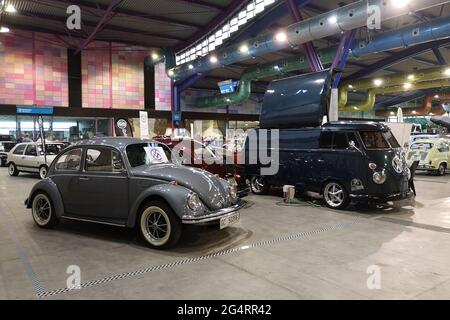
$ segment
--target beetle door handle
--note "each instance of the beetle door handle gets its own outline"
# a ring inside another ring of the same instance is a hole
[[[79,177],[79,180],[82,181],[88,181],[91,179],[88,177]]]

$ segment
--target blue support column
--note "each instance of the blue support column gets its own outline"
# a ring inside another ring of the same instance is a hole
[[[342,55],[338,64],[338,67],[339,71],[336,75],[332,88],[334,89],[338,88],[342,76],[342,72],[345,68],[347,60],[349,56],[352,44],[356,34],[356,29],[355,29],[351,31],[351,32],[344,35],[345,39],[344,44]]]

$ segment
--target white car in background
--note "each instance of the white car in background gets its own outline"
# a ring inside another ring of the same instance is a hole
[[[66,146],[62,143],[45,143],[45,153],[42,145],[34,142],[29,142],[27,143],[18,143],[8,154],[7,161],[8,171],[11,176],[17,176],[20,172],[35,173],[39,173],[40,178],[44,179],[47,174],[48,168],[55,158]]]

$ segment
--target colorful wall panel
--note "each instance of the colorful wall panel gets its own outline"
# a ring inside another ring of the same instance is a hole
[[[148,51],[141,48],[130,48],[125,51],[123,47],[113,43],[111,49],[108,43],[100,42],[93,42],[82,54],[82,85],[83,107],[90,108],[109,108],[132,109],[144,109],[144,57],[148,55]]]
[[[63,106],[68,106],[67,62],[66,49],[58,46],[49,42],[48,36],[36,32],[34,36],[35,57],[34,58],[35,64],[33,67],[33,33],[29,32],[16,31],[10,33],[0,34],[0,104],[30,105]]]
[[[171,85],[171,79],[167,75],[164,63],[160,63],[155,66],[155,110],[170,111],[171,109],[172,100]]]
[[[140,51],[137,47],[137,51],[125,51],[113,50],[113,56],[112,74],[113,80],[113,108],[132,109],[145,109],[144,88],[144,59],[148,54],[148,50]]]
[[[110,71],[111,59],[109,51],[109,46],[107,43],[95,42],[82,52],[82,106],[85,108],[111,108],[111,86]]]
[[[68,87],[67,64],[67,49],[55,45],[49,44],[46,40],[49,36],[37,34],[35,44],[36,79],[36,100],[35,104],[39,105],[56,106],[68,106]]]

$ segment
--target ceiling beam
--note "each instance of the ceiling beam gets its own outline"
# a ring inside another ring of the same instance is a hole
[[[146,36],[164,39],[171,40],[181,41],[184,39],[178,36],[166,35],[159,33],[152,32],[143,30],[126,27],[126,28],[120,26],[110,25],[106,25],[102,30],[108,30],[120,32],[136,34]],[[41,19],[47,21],[52,21],[56,22],[61,23],[62,30],[70,31],[66,27],[66,18],[42,13],[37,14],[33,14],[26,12],[20,11],[15,14],[15,16],[18,15],[26,16],[35,19]],[[83,22],[84,26],[89,27],[94,27],[98,24],[84,20]],[[5,15],[2,21],[11,21],[13,24],[13,16],[7,16],[7,20]],[[69,32],[72,34],[72,31]]]
[[[201,0],[176,0],[176,1],[193,5],[204,7],[221,11],[225,9],[225,7],[217,4]],[[230,6],[229,4],[228,8]]]
[[[447,65],[447,62],[445,58],[439,48],[433,48],[432,50],[437,60],[440,65]]]
[[[154,15],[156,14],[149,14],[127,9],[123,8],[116,8],[115,12],[120,15],[123,16],[131,17],[149,21],[155,21],[163,23],[182,26],[186,27],[190,27],[198,29],[203,28],[203,25],[198,23],[185,21],[169,17]],[[84,0],[71,0],[71,3],[78,5],[78,6],[93,9],[97,9],[106,10],[108,5],[104,5],[97,3],[97,4],[90,1]]]
[[[78,54],[90,44],[95,38],[98,33],[101,32],[108,23],[114,16],[115,15],[114,10],[125,0],[113,0],[109,5],[107,9],[103,14],[103,15],[100,20],[97,24],[94,29],[87,38],[78,48],[75,52],[74,55],[75,56]]]
[[[450,44],[450,39],[442,39],[444,40],[433,41],[410,47],[404,50],[387,57],[371,65],[367,68],[358,71],[347,77],[349,79],[356,79],[365,77],[370,75],[380,70],[382,70],[406,60],[412,58],[429,51],[434,47],[438,48],[442,46]]]
[[[418,99],[436,91],[435,87],[434,89],[429,89],[424,91],[420,91],[414,92],[406,96],[399,96],[383,101],[379,102],[375,104],[374,109],[383,109],[403,103]]]

